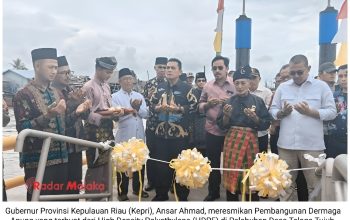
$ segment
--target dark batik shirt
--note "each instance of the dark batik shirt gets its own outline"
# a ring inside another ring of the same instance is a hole
[[[222,129],[227,129],[233,126],[244,127],[248,127],[253,129],[257,131],[260,131],[268,129],[273,118],[269,113],[264,102],[260,97],[251,94],[247,94],[249,95],[243,97],[236,95],[229,98],[223,105],[227,104],[231,105],[233,109],[228,125],[224,126],[223,123],[223,110],[220,111],[217,121],[218,126]],[[255,105],[255,112],[259,118],[259,123],[257,124],[244,113],[244,108],[251,108]]]
[[[150,106],[150,101],[148,98],[148,97],[151,93],[156,91],[157,87],[160,83],[165,82],[165,79],[160,79],[160,80],[156,77],[154,78],[153,78],[147,82],[144,88],[144,90],[142,94],[144,96],[147,106]],[[147,129],[151,131],[155,131],[157,124],[157,117],[158,117],[156,112],[150,109],[149,114],[149,116],[146,123],[146,129]]]
[[[63,98],[61,93],[57,90],[51,87],[45,87],[42,85],[37,85],[35,81],[31,81],[22,89],[17,92],[13,100],[15,118],[16,120],[16,128],[18,133],[25,129],[33,129],[48,132],[64,135],[65,133],[65,114],[58,115],[52,118],[48,118],[44,116],[48,111],[48,106],[54,102],[58,103],[61,98]],[[39,138],[27,137],[24,142],[23,151],[20,155],[20,166],[27,168],[37,168],[41,152],[43,141],[43,139]],[[66,145],[60,141],[51,141],[46,166],[49,166],[68,162],[68,154]]]
[[[337,111],[337,115],[335,119],[329,122],[329,134],[336,136],[341,141],[346,141],[347,137],[347,93],[343,93],[343,92],[338,90],[334,92],[334,97]]]
[[[192,117],[195,112],[197,108],[197,100],[194,94],[192,89],[189,85],[185,83],[180,80],[178,80],[176,84],[172,86],[167,82],[159,84],[155,93],[151,99],[151,109],[154,110],[154,108],[157,104],[161,104],[165,96],[168,106],[172,101],[174,104],[182,106],[184,109],[184,113],[176,113],[162,112],[158,113],[157,118],[157,123],[155,133],[158,137],[161,137],[167,139],[172,139],[183,138],[188,136],[188,131],[190,123],[190,117]]]
[[[89,115],[90,111],[87,111],[79,115],[76,114],[76,108],[83,102],[80,102],[69,97],[69,93],[73,91],[70,87],[67,87],[62,90],[61,91],[66,102],[66,116],[65,120],[66,128],[66,136],[78,138],[83,139],[85,138],[82,119],[83,120],[87,120]],[[74,144],[68,143],[67,142],[68,152],[70,153],[83,151],[81,150],[86,149],[82,146],[78,146]]]

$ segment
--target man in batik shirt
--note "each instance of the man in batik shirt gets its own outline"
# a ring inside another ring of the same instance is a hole
[[[155,64],[154,68],[156,72],[156,76],[147,82],[144,88],[143,95],[146,101],[147,106],[150,106],[150,100],[152,96],[156,90],[158,85],[163,82],[165,82],[165,76],[166,66],[168,59],[165,57],[156,57]],[[148,118],[146,124],[146,132],[145,130],[146,138],[146,143],[148,148],[150,152],[150,156],[153,157],[153,151],[155,144],[155,130],[157,123],[157,113],[150,109]],[[154,174],[153,167],[155,162],[148,160],[146,166],[148,183],[145,188],[146,191],[150,191],[154,189],[153,178],[154,180]]]
[[[35,75],[34,80],[29,82],[25,87],[17,92],[13,100],[16,123],[16,128],[18,133],[25,129],[33,129],[63,135],[65,134],[65,116],[66,104],[60,92],[51,86],[51,83],[54,79],[57,73],[57,51],[53,48],[41,48],[31,51]],[[43,180],[42,184],[54,183],[63,185],[59,189],[45,190],[41,190],[41,195],[65,194],[65,185],[67,181],[67,169],[68,155],[67,148],[64,142],[52,140],[50,144]],[[27,184],[27,201],[31,200],[33,188],[33,184],[35,180],[43,142],[42,138],[27,137],[24,143],[23,150],[20,156],[20,166],[24,167],[25,181]]]
[[[181,151],[188,148],[189,119],[195,113],[197,106],[197,100],[192,92],[192,88],[187,84],[178,79],[181,73],[181,61],[177,59],[173,58],[168,60],[166,75],[167,82],[162,83],[158,85],[156,93],[152,96],[151,100],[152,104],[151,108],[155,111],[159,113],[157,119],[158,122],[155,130],[156,138],[156,143],[153,156],[156,159],[167,161],[176,158]],[[154,167],[154,171],[157,175],[155,181],[156,195],[151,201],[165,201],[169,199],[168,192],[173,181],[173,175],[174,171],[166,164],[158,162]],[[187,201],[189,190],[187,187],[174,183],[180,201]]]

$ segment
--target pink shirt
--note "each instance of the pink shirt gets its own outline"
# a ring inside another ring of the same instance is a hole
[[[94,77],[93,79],[84,84],[83,88],[83,91],[86,91],[86,98],[92,101],[92,108],[90,109],[90,113],[88,118],[88,122],[97,126],[100,126],[100,123],[102,116],[94,111],[99,110],[105,110],[111,107],[112,105],[110,88],[107,82],[102,82],[96,78]]]
[[[205,129],[208,133],[218,136],[225,136],[225,132],[219,128],[216,122],[217,117],[222,107],[222,105],[218,105],[209,109],[205,112],[204,106],[209,100],[214,99],[227,99],[232,96],[235,92],[233,81],[231,77],[227,77],[227,78],[223,86],[219,86],[214,80],[209,81],[204,87],[200,98],[199,105],[199,109],[200,113],[204,113],[206,114],[206,118]]]

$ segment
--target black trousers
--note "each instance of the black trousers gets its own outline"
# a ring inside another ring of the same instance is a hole
[[[324,140],[326,148],[325,152],[327,156],[327,158],[336,158],[338,155],[343,154],[347,154],[347,137],[345,136],[328,135],[324,135]]]
[[[268,144],[268,134],[265,135],[261,137],[258,137],[259,151],[260,152],[266,152],[267,154]]]
[[[70,182],[77,185],[82,183],[82,152],[73,152],[68,154],[68,175],[67,177],[69,183]],[[79,194],[80,190],[77,188],[75,189],[67,189],[67,194]],[[79,201],[79,199],[75,200],[69,200],[72,201]]]
[[[275,131],[277,132],[273,135],[270,135],[270,144],[271,152],[277,154],[278,154],[278,148],[277,144],[279,136],[280,127],[279,126],[275,128],[277,129]]]
[[[182,138],[174,139],[166,139],[157,137],[153,155],[155,159],[167,161],[177,158],[178,154],[180,154],[182,150],[187,149],[187,139]],[[169,164],[165,163],[157,162],[155,164],[153,172],[158,176],[154,179],[154,183],[156,190],[157,196],[168,197],[168,192],[173,183],[174,177],[174,170],[169,167]],[[181,186],[175,182],[176,192],[180,201],[186,201],[189,194],[189,190],[186,186]]]
[[[118,195],[127,195],[128,193],[129,180],[130,178],[124,173],[123,172],[120,176],[120,173],[115,174],[117,175]],[[132,185],[133,191],[139,193],[140,187],[140,179],[139,172],[133,172],[132,181]],[[142,185],[144,185],[144,177],[145,167],[144,165],[141,171],[141,177]],[[120,188],[121,188],[121,192],[119,192],[119,184],[121,181]]]
[[[59,187],[55,188],[55,187],[51,189],[42,189],[40,193],[40,195],[54,195],[65,194],[66,192],[66,185],[68,177],[68,165],[67,163],[64,163],[55,165],[49,166],[48,165],[45,169],[44,175],[42,183],[47,185],[52,183],[53,184]],[[27,201],[31,201],[33,189],[33,185],[36,177],[37,169],[38,168],[26,168],[24,169],[25,175],[25,182],[27,186]],[[42,184],[38,187],[41,188]]]
[[[149,155],[153,158],[154,149],[156,144],[156,137],[154,131],[152,131],[148,129],[147,128],[145,132],[146,136],[146,144],[150,152]],[[146,170],[148,183],[151,185],[153,185],[154,181],[154,167],[156,162],[151,160],[148,160],[146,164]]]
[[[223,147],[225,136],[218,136],[211,134],[207,132],[206,135],[206,153],[208,158],[211,162],[211,167],[215,168],[219,168],[220,167],[220,163],[221,153],[223,149]],[[210,174],[209,178],[209,182],[208,189],[210,195],[215,196],[220,195],[220,191],[221,177],[220,171],[216,170],[213,170]]]

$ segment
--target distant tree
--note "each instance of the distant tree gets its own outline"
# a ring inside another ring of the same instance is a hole
[[[11,64],[14,69],[21,70],[28,70],[25,65],[20,58],[16,58],[18,59],[13,60]]]

